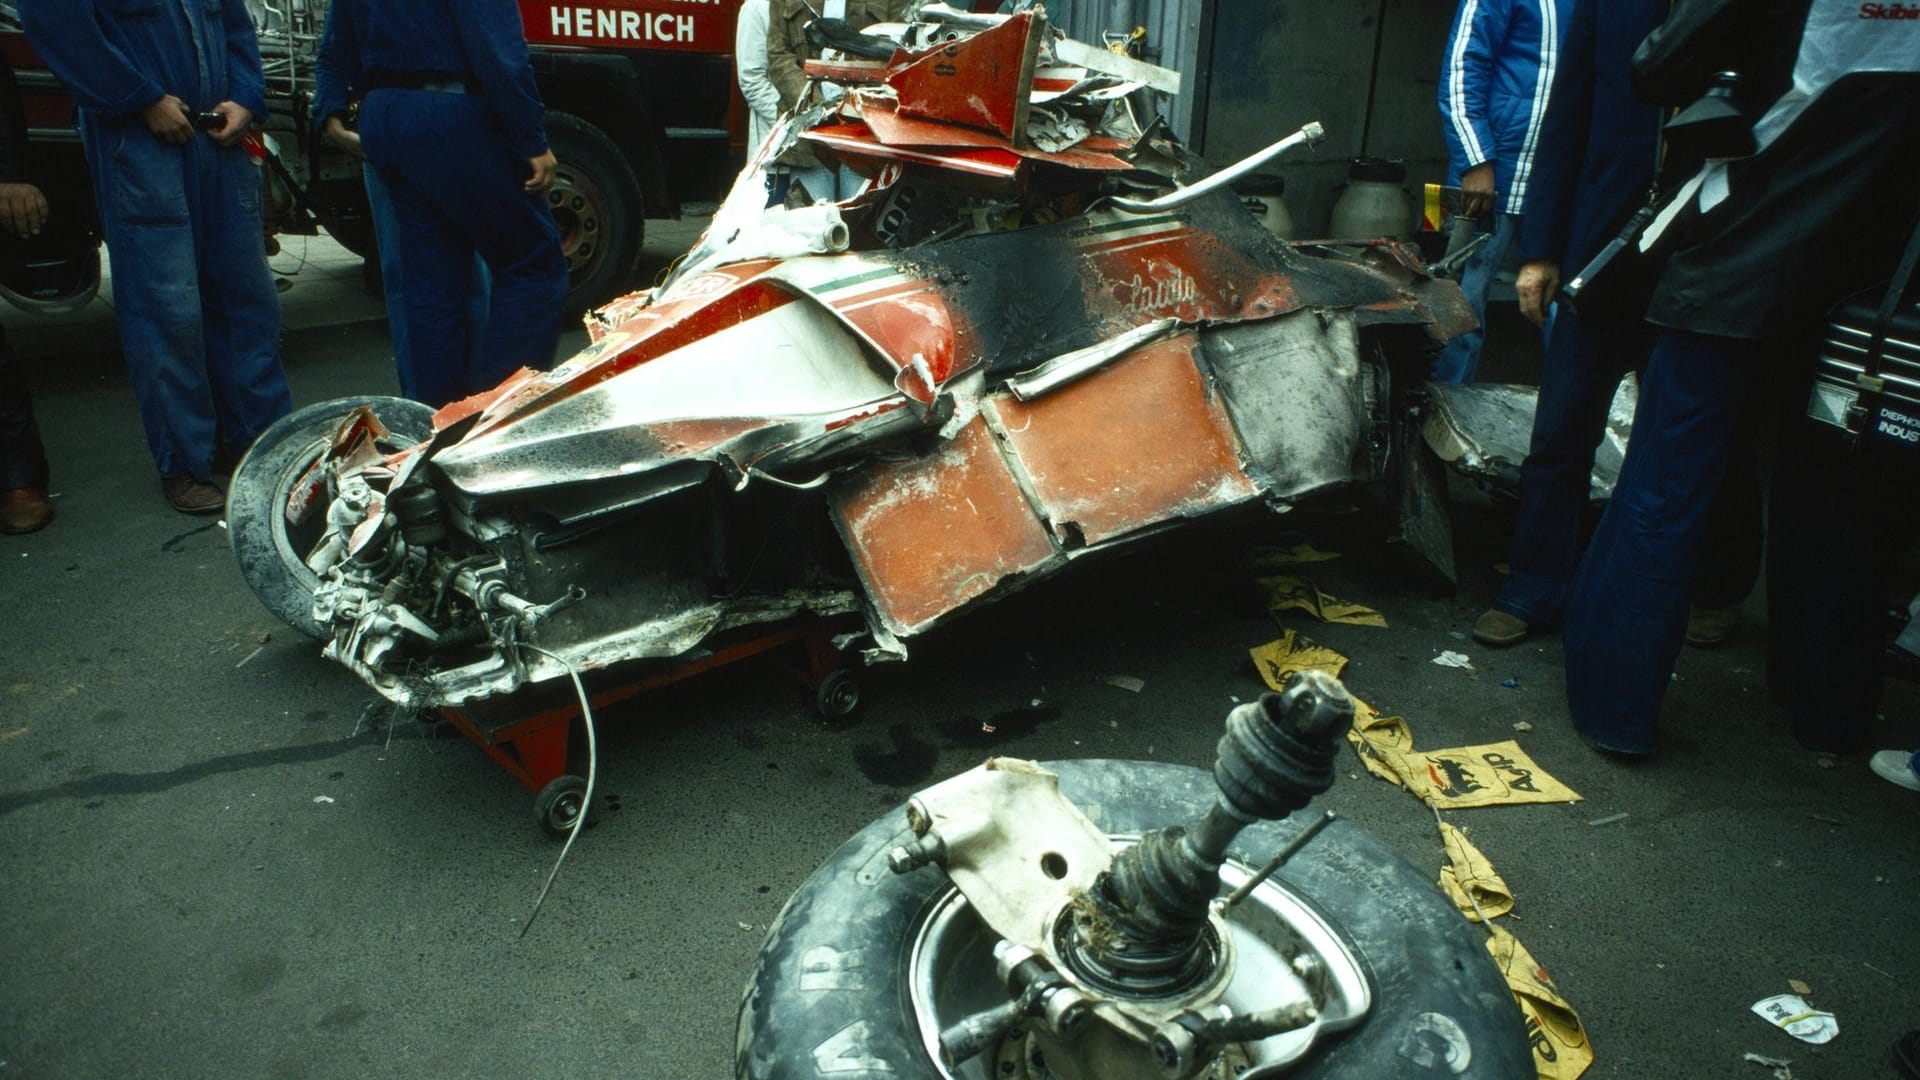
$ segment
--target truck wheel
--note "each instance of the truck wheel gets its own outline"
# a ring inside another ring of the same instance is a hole
[[[416,401],[380,396],[358,396],[313,404],[280,419],[258,438],[235,469],[227,488],[226,517],[232,549],[245,579],[265,607],[296,630],[315,639],[327,639],[330,630],[314,621],[310,605],[319,580],[304,561],[324,533],[324,507],[316,508],[301,527],[289,523],[284,512],[295,484],[323,454],[342,420],[356,407],[370,404],[393,437],[381,446],[396,451],[431,437],[433,409]]]
[[[644,202],[638,179],[617,144],[599,128],[577,116],[563,112],[549,112],[545,120],[550,146],[558,161],[554,185],[548,194],[571,275],[566,301],[569,315],[577,315],[630,289],[644,240]]]
[[[749,1080],[800,1080],[838,1071],[906,1080],[946,1080],[953,1077],[929,1055],[909,968],[917,958],[923,970],[953,970],[970,966],[927,953],[941,904],[953,890],[946,876],[930,866],[899,876],[888,869],[886,852],[911,836],[898,810],[871,824],[843,845],[792,895],[771,928],[743,997],[737,1031],[736,1077]],[[1289,891],[1313,905],[1360,959],[1372,983],[1373,1007],[1357,1027],[1334,1035],[1286,1074],[1292,1080],[1375,1080],[1382,1077],[1518,1080],[1536,1075],[1521,1013],[1486,948],[1484,933],[1466,922],[1425,875],[1359,827],[1338,820],[1291,857],[1277,876]],[[1192,819],[1212,805],[1217,788],[1209,772],[1172,764],[1096,760],[1046,763],[1059,777],[1062,791],[1110,835],[1133,834]],[[1234,858],[1256,869],[1304,827],[1306,814],[1287,821],[1259,823],[1242,832],[1233,845]]]

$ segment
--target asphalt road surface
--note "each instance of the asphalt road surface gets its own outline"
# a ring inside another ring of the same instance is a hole
[[[645,696],[599,716],[602,815],[576,846],[533,932],[518,936],[558,848],[533,826],[530,796],[472,745],[373,709],[374,695],[259,607],[236,571],[217,519],[181,517],[162,504],[108,323],[53,334],[8,314],[34,383],[57,478],[59,519],[45,532],[0,543],[0,1078],[729,1077],[741,984],[780,904],[845,837],[920,787],[998,754],[1044,759],[1105,757],[1208,764],[1226,709],[1261,690],[1246,651],[1292,626],[1351,657],[1345,681],[1365,700],[1408,719],[1421,749],[1515,739],[1583,802],[1456,812],[1518,898],[1508,926],[1555,978],[1591,1031],[1595,1080],[1769,1076],[1745,1052],[1790,1059],[1795,1080],[1890,1077],[1889,1043],[1920,1022],[1917,797],[1874,778],[1859,758],[1820,759],[1793,744],[1763,688],[1759,598],[1729,646],[1682,657],[1655,760],[1627,766],[1586,750],[1566,723],[1557,637],[1496,654],[1466,639],[1504,560],[1501,508],[1458,486],[1462,587],[1448,597],[1409,573],[1355,515],[1258,516],[1189,531],[1095,561],[914,642],[911,662],[862,671],[865,707],[853,723],[825,724],[776,662],[752,662]],[[297,402],[393,387],[382,323],[309,321],[285,342]],[[1384,611],[1386,630],[1268,615],[1242,556],[1291,532],[1344,557],[1306,569],[1325,591]],[[1322,803],[1379,834],[1427,874],[1442,864],[1431,813],[1342,754],[1339,782]],[[1828,1046],[1801,1045],[1748,1011],[1801,979],[1842,1030]],[[1920,744],[1914,691],[1891,688],[1883,745]],[[1474,671],[1432,664],[1443,649],[1469,654]],[[1137,694],[1106,683],[1113,674],[1142,680]],[[1821,657],[1807,656],[1801,678],[1821,679]]]

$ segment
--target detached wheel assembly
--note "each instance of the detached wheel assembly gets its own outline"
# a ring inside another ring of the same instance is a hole
[[[1458,1077],[1523,1080],[1536,1074],[1521,1015],[1478,930],[1420,872],[1359,827],[1311,813],[1285,817],[1331,780],[1332,726],[1305,720],[1283,694],[1233,713],[1214,772],[1170,764],[1115,761],[996,762],[932,787],[851,838],[797,890],[773,925],[742,999],[735,1076],[752,1080],[796,1080],[845,1073],[909,1080],[1211,1080]],[[1225,853],[1216,873],[1207,866],[1212,849]],[[1280,854],[1277,871],[1258,876]]]
[[[534,800],[534,812],[537,823],[548,836],[558,839],[563,838],[572,832],[578,819],[586,812],[585,795],[587,784],[584,778],[576,775],[566,774],[556,778],[543,787]]]

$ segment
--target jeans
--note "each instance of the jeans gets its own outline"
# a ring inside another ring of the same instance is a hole
[[[215,456],[238,457],[269,424],[292,410],[279,352],[280,304],[266,260],[262,214],[262,169],[243,148],[222,148],[200,135],[182,147],[162,142],[138,122],[109,124],[83,109],[81,127],[104,229],[112,272],[113,299],[126,362],[152,456],[161,476],[189,475],[208,481]]]
[[[523,190],[529,165],[514,153],[496,127],[484,97],[422,90],[380,89],[366,95],[359,120],[363,146],[387,189],[401,227],[401,256],[406,276],[406,330],[419,401],[441,404],[492,388],[521,367],[548,368],[553,364],[569,272],[545,196]],[[492,272],[489,318],[477,348],[471,339],[469,299],[476,252]]]
[[[1538,628],[1558,622],[1580,550],[1594,455],[1604,435],[1608,407],[1621,379],[1645,356],[1650,331],[1646,324],[1588,320],[1561,303],[1553,311],[1528,456],[1522,468],[1520,499],[1509,556],[1510,575],[1491,605]],[[1759,574],[1762,547],[1761,508],[1750,422],[1738,426],[1726,478],[1709,511],[1692,601],[1708,607],[1737,604],[1750,592]]]
[[[392,345],[402,395],[420,401],[423,388],[433,386],[438,380],[415,370],[406,311],[405,274],[401,252],[403,242],[400,222],[384,182],[380,180],[378,171],[369,164],[362,169],[375,234]],[[472,351],[481,348],[489,314],[490,273],[484,260],[476,254],[468,296],[468,338]],[[480,356],[470,353],[467,363],[468,371],[479,365]]]
[[[1564,632],[1568,704],[1576,728],[1597,746],[1618,753],[1652,752],[1657,717],[1684,636],[1689,600],[1708,513],[1730,460],[1742,403],[1759,370],[1758,347],[1752,343],[1670,330],[1660,331],[1649,356],[1633,432],[1620,481],[1574,577],[1566,605]]]
[[[1430,380],[1437,382],[1461,383],[1472,382],[1476,376],[1484,338],[1484,327],[1488,295],[1494,278],[1506,266],[1519,230],[1519,215],[1495,212],[1493,227],[1486,243],[1466,260],[1461,269],[1458,283],[1482,327],[1450,340],[1433,363]]]

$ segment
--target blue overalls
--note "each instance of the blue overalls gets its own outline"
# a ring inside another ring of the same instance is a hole
[[[386,185],[371,163],[363,165],[362,174],[376,241],[392,345],[402,396],[437,406],[469,395],[481,380],[472,375],[487,368],[481,351],[489,312],[491,276],[485,261],[476,254],[467,295],[469,357],[464,371],[423,368],[415,361],[406,314],[407,276],[402,256],[402,225]],[[312,125],[315,138],[320,138],[330,117],[347,116],[351,99],[367,91],[366,72],[362,51],[372,0],[334,0],[328,11],[321,46],[315,62],[315,97],[312,108]]]
[[[140,111],[170,93],[181,98],[191,114],[230,100],[264,118],[264,84],[253,26],[243,0],[21,0],[21,13],[30,41],[79,102],[78,119],[108,246],[117,318],[127,365],[159,474],[210,479],[215,455],[236,456],[292,406],[279,356],[280,306],[264,252],[261,169],[242,147],[222,148],[202,134],[179,147],[151,135]]]
[[[417,396],[426,401],[450,400],[489,389],[519,367],[549,368],[554,357],[569,273],[545,196],[524,190],[532,159],[547,151],[542,111],[516,4],[509,0],[385,0],[369,9],[361,51],[368,83],[358,122],[363,147],[385,185],[400,225],[406,284],[406,320]],[[490,314],[478,349],[469,347],[469,293],[476,251],[492,272]]]

